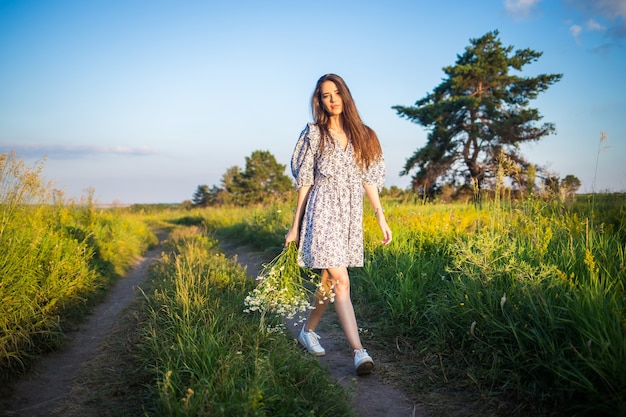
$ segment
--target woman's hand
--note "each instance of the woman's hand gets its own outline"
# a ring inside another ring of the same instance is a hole
[[[381,229],[383,237],[382,244],[387,245],[392,241],[392,232],[387,223],[383,213],[381,209],[376,215],[380,229]]]
[[[364,183],[363,185],[367,196],[371,204],[379,226],[382,232],[383,237],[382,244],[387,245],[392,241],[392,234],[391,230],[387,224],[382,206],[380,200],[377,187],[374,185]]]
[[[285,236],[285,247],[291,242],[296,242],[297,245],[298,241],[298,231],[296,228],[292,227],[293,228],[290,228]]]

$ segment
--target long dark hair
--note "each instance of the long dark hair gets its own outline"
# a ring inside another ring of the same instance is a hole
[[[322,150],[325,142],[332,143],[328,130],[328,126],[330,118],[322,103],[321,90],[322,83],[329,81],[333,82],[336,86],[343,102],[343,110],[340,116],[342,121],[343,126],[354,149],[356,161],[362,168],[367,169],[371,163],[382,157],[382,150],[376,133],[370,128],[363,123],[357,109],[349,89],[344,80],[339,76],[335,74],[324,74],[317,82],[311,100],[311,105],[313,120],[320,129],[323,139],[321,144]]]

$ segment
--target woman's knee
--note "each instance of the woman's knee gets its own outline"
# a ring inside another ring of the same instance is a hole
[[[349,277],[347,269],[339,268],[337,269],[332,269],[328,270],[329,275],[332,282],[335,293],[336,294],[348,293],[350,289],[350,282]]]

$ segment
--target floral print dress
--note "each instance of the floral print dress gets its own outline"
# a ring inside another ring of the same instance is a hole
[[[364,172],[355,161],[353,148],[350,141],[344,151],[336,138],[331,137],[334,141],[334,146],[326,144],[320,155],[321,131],[315,124],[309,123],[301,133],[292,155],[291,168],[298,189],[304,186],[312,186],[307,202],[300,232],[298,260],[301,266],[316,269],[322,269],[340,267],[362,267],[364,262],[363,231],[363,210],[364,184],[376,185],[380,192],[384,184],[385,172],[384,158],[372,163]]]

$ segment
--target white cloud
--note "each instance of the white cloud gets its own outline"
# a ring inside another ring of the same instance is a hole
[[[593,31],[606,31],[606,27],[598,22],[592,18],[587,21],[587,22],[586,26],[588,30]]]
[[[564,0],[565,6],[576,10],[581,13],[582,17],[587,19],[586,30],[593,31],[604,32],[611,41],[603,46],[603,50],[606,50],[621,43],[622,39],[626,38],[626,0]],[[580,32],[576,34],[572,33],[578,43]]]
[[[523,18],[529,17],[535,7],[541,0],[505,0],[504,5],[506,12],[516,17]]]
[[[580,34],[582,31],[583,30],[581,26],[575,24],[570,26],[570,32],[574,38],[577,43],[580,43]]]
[[[50,145],[47,144],[43,145],[31,144],[27,145],[18,144],[14,145],[0,145],[0,153],[15,152],[18,157],[21,156],[31,158],[41,158],[45,157],[57,159],[70,159],[79,158],[90,155],[108,155],[106,154],[121,155],[140,156],[158,154],[159,152],[153,149],[146,147],[108,146],[82,145],[58,145],[54,144]]]

